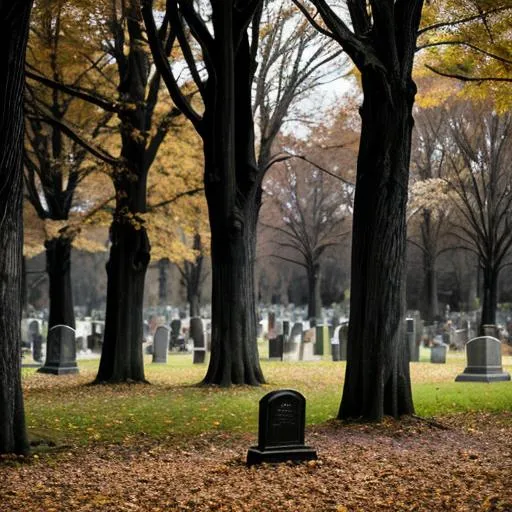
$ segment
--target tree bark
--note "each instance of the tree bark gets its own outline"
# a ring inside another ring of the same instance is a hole
[[[361,109],[362,129],[358,159],[353,224],[351,295],[347,366],[342,399],[338,417],[344,419],[381,420],[385,413],[396,417],[414,412],[410,384],[409,366],[404,333],[405,293],[406,213],[411,133],[413,125],[412,109],[416,87],[410,78],[405,91],[393,78],[385,79],[369,69],[362,74],[364,101]]]
[[[108,281],[105,332],[99,369],[95,382],[145,382],[142,348],[143,334],[143,299],[145,275],[150,259],[150,244],[144,227],[136,227],[126,218],[115,218],[111,227],[111,247],[107,270]]]
[[[143,304],[145,276],[150,259],[150,244],[141,214],[146,212],[147,177],[153,156],[147,148],[153,108],[157,98],[148,99],[145,92],[148,87],[150,62],[145,46],[139,2],[123,3],[123,14],[126,18],[126,28],[129,35],[129,52],[125,56],[123,45],[119,46],[116,58],[120,77],[119,100],[127,105],[118,115],[120,120],[122,168],[116,170],[113,180],[116,193],[116,208],[110,230],[111,247],[107,270],[107,301],[104,338],[99,369],[95,382],[145,382],[142,348],[143,334]]]
[[[321,300],[320,287],[321,283],[320,266],[318,263],[314,263],[307,271],[308,277],[308,319],[320,319],[321,315]]]
[[[247,32],[235,25],[232,2],[219,2],[216,6],[216,15],[213,20],[218,47],[216,53],[217,71],[215,87],[209,82],[210,96],[206,103],[203,121],[206,129],[203,137],[205,160],[205,190],[208,207],[211,231],[212,283],[212,350],[209,367],[203,383],[227,386],[234,384],[258,385],[265,382],[258,356],[254,286],[254,271],[256,236],[256,226],[261,200],[261,187],[257,179],[258,174],[254,146],[254,127],[252,115],[251,94],[252,77],[255,63],[251,57]],[[241,38],[237,44],[233,41],[238,33]]]
[[[207,384],[215,384],[223,386],[234,384],[258,385],[265,382],[260,366],[257,347],[256,314],[254,291],[254,253],[255,223],[249,212],[246,217],[227,231],[222,223],[216,222],[211,223],[212,293],[212,350],[209,367],[203,382]],[[209,207],[215,210],[214,197],[210,196]]]
[[[22,166],[24,122],[23,115],[23,95],[25,54],[28,35],[29,20],[32,2],[24,0],[0,3],[0,29],[4,35],[4,49],[0,54],[0,67],[4,70],[0,78],[0,239],[2,249],[0,253],[0,335],[0,453],[26,454],[29,448],[24,415],[24,409],[21,385],[21,303],[22,255],[23,239],[22,216],[23,173]]]
[[[158,279],[159,286],[158,287],[159,305],[164,306],[168,304],[168,296],[167,289],[169,266],[169,258],[163,258],[158,261],[159,278]]]
[[[47,269],[49,280],[49,298],[50,302],[49,321],[48,329],[56,325],[66,325],[75,329],[75,319],[73,303],[71,280],[71,249],[72,239],[65,237],[59,237],[45,241]]]
[[[479,330],[481,335],[484,335],[483,325],[496,325],[496,312],[498,300],[498,286],[499,270],[491,266],[483,269],[483,296],[481,320]]]

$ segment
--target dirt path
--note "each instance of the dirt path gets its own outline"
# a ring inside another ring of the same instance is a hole
[[[128,445],[99,445],[85,449],[67,448],[31,459],[28,463],[6,460],[0,463],[0,508],[1,512],[102,511],[362,511],[512,511],[512,413],[496,415],[478,413],[455,416],[441,420],[446,430],[412,419],[400,423],[390,420],[378,425],[344,425],[334,422],[306,431],[307,443],[317,449],[320,460],[306,464],[284,464],[247,468],[244,461],[247,448],[255,442],[254,436],[211,435],[185,440],[167,439],[157,444],[141,436],[136,443]]]

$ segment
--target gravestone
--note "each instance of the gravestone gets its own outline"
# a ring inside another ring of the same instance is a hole
[[[273,463],[292,461],[317,460],[316,450],[304,444],[305,416],[305,399],[303,395],[293,390],[277,390],[269,393],[262,398],[259,403],[259,420],[258,445],[250,448],[247,455],[247,465],[259,464],[264,462]]]
[[[315,327],[315,339],[314,354],[317,355],[323,355],[324,353],[324,328],[323,324],[317,324]]]
[[[463,382],[467,381],[482,382],[507,381],[511,380],[510,374],[503,371],[502,364],[501,343],[498,339],[488,336],[482,336],[470,340],[466,345],[467,366],[462,374],[457,375],[455,382]]]
[[[42,343],[43,339],[40,333],[40,328],[38,320],[32,320],[28,326],[29,341],[31,345],[32,349],[32,356],[34,361],[38,363],[42,363]]]
[[[342,326],[338,325],[333,331],[331,338],[331,348],[332,360],[335,361],[339,361],[341,360],[340,351],[340,347],[339,332]]]
[[[171,349],[175,348],[179,348],[180,344],[181,323],[181,319],[175,319],[171,321],[170,326],[171,330],[170,335],[170,347]]]
[[[346,361],[347,359],[348,332],[348,327],[349,325],[347,321],[341,324],[339,332],[340,359],[342,361]]]
[[[276,328],[276,317],[274,312],[269,312],[268,315],[268,329],[267,336],[269,340],[277,337]]]
[[[46,360],[43,366],[39,368],[38,372],[57,375],[78,373],[78,369],[76,361],[76,353],[75,330],[67,325],[55,325],[49,330],[47,340]]]
[[[294,361],[300,360],[300,353],[302,342],[303,330],[302,332],[303,327],[301,322],[295,322],[290,332],[289,337],[288,335],[284,342],[283,356],[283,360]]]
[[[201,364],[205,362],[206,349],[203,325],[201,318],[193,317],[190,321],[190,327],[189,334],[193,341],[194,348],[193,349],[193,364]]]
[[[433,345],[431,349],[431,355],[430,359],[431,363],[444,364],[446,363],[447,345],[443,344],[439,344],[437,345]]]
[[[164,326],[159,326],[155,332],[153,344],[153,363],[167,363],[169,344],[170,331],[168,327]]]
[[[284,335],[278,335],[278,336],[269,340],[269,359],[274,359],[282,360],[284,351]]]
[[[419,345],[416,338],[416,323],[414,318],[406,318],[406,332],[408,348],[409,357],[409,361],[414,362],[419,362]]]

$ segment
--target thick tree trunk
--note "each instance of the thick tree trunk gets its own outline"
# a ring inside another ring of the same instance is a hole
[[[230,230],[226,230],[224,225],[215,222],[211,225],[212,291],[212,350],[209,367],[203,382],[207,384],[215,384],[223,386],[234,384],[258,385],[265,382],[260,366],[257,346],[256,313],[254,291],[254,255],[255,221],[253,212],[248,212],[241,224],[235,223]],[[214,197],[209,202],[209,208],[215,210]]]
[[[261,202],[261,191],[254,151],[254,130],[251,102],[251,89],[254,66],[250,55],[247,31],[234,26],[234,2],[216,2],[215,14],[212,19],[217,42],[215,83],[209,82],[208,86],[211,96],[205,107],[204,121],[205,131],[203,135],[205,162],[205,190],[209,213],[211,234],[212,282],[212,349],[209,367],[203,383],[227,386],[234,384],[257,385],[265,381],[260,367],[257,345],[256,314],[254,291],[254,269],[257,219]],[[241,34],[241,41],[233,41]]]
[[[362,129],[358,161],[353,227],[351,295],[347,366],[342,399],[338,417],[344,419],[381,420],[385,413],[396,417],[414,412],[411,393],[409,367],[404,333],[405,291],[404,280],[406,244],[406,212],[411,134],[413,123],[412,112],[415,90],[414,82],[410,81],[408,90],[400,90],[398,85],[384,83],[381,76],[375,76],[369,70],[363,77],[364,102],[361,110]]]
[[[4,36],[4,46],[0,55],[0,68],[4,70],[0,78],[0,188],[0,276],[0,370],[0,454],[9,453],[26,454],[29,449],[26,431],[21,383],[21,286],[23,237],[22,228],[22,196],[23,190],[22,165],[23,143],[23,97],[25,53],[32,1],[16,0],[12,2],[4,2],[0,4],[0,28]]]
[[[71,248],[72,240],[68,238],[58,237],[45,241],[46,255],[46,266],[49,279],[49,299],[50,303],[49,320],[49,329],[56,325],[66,325],[75,329],[75,318],[73,304],[71,277]]]
[[[150,257],[150,246],[145,227],[135,226],[124,217],[120,219],[115,218],[111,227],[111,244],[110,256],[107,266],[108,283],[107,288],[107,304],[105,330],[101,358],[96,382],[145,382],[142,348],[143,332],[143,297],[145,276]]]
[[[483,268],[483,296],[481,320],[479,331],[482,336],[484,334],[483,325],[496,325],[496,312],[498,300],[498,286],[499,270],[493,267]]]
[[[321,300],[320,287],[321,283],[320,266],[319,264],[314,264],[307,270],[308,278],[308,319],[320,319],[321,315]]]

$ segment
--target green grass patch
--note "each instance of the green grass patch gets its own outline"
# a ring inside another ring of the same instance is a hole
[[[87,444],[97,442],[122,442],[144,435],[156,438],[171,436],[188,436],[217,431],[257,433],[258,400],[272,389],[293,388],[304,394],[307,400],[307,424],[322,423],[336,416],[341,396],[345,363],[328,361],[288,363],[261,361],[267,384],[258,388],[236,387],[228,389],[194,386],[204,377],[206,365],[193,365],[191,355],[172,354],[167,364],[153,364],[146,358],[146,376],[152,385],[136,384],[132,385],[94,386],[87,385],[94,379],[99,360],[79,361],[80,375],[56,376],[36,373],[34,369],[24,369],[23,373],[28,427],[34,438],[48,439],[60,444]],[[465,354],[450,354],[446,365],[423,362],[411,364],[414,401],[418,415],[441,417],[448,414],[481,410],[490,412],[512,410],[512,383],[454,383],[455,376],[464,370]],[[512,357],[504,357],[506,371],[512,372]]]

